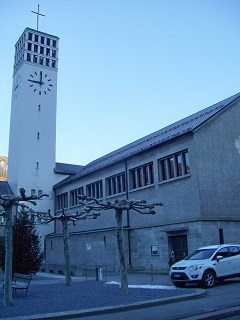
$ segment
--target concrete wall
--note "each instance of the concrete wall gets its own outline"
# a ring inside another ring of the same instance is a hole
[[[193,133],[181,137],[175,140],[128,159],[125,163],[116,164],[88,175],[70,184],[57,188],[56,195],[81,187],[101,179],[103,183],[103,189],[104,201],[113,201],[117,198],[144,199],[150,202],[163,202],[163,207],[156,207],[156,216],[142,215],[133,211],[129,212],[129,218],[124,212],[124,224],[127,228],[125,235],[126,248],[129,248],[129,269],[161,272],[168,272],[171,249],[171,238],[175,236],[187,236],[187,246],[186,251],[189,253],[201,245],[214,244],[220,243],[220,229],[222,229],[225,243],[230,242],[240,243],[239,232],[240,221],[239,208],[240,161],[240,139],[239,135],[240,119],[239,104],[234,104]],[[103,212],[97,220],[78,221],[76,225],[69,228],[70,236],[72,261],[73,265],[84,265],[83,260],[91,256],[92,265],[100,264],[99,257],[100,247],[104,246],[105,265],[118,266],[115,235],[113,231],[116,226],[115,216],[114,212]],[[151,161],[154,165],[154,184],[134,190],[129,190],[129,193],[111,197],[106,197],[105,190],[105,179],[115,174],[140,166]],[[190,173],[183,177],[162,182],[159,181],[158,164],[158,159],[186,149],[189,151]],[[63,264],[63,248],[61,241],[62,228],[59,222],[56,227],[56,235],[47,239],[47,258],[46,262]],[[79,205],[68,209],[70,211],[80,210],[84,208]],[[158,249],[157,254],[152,254],[151,249],[155,245]],[[52,244],[52,250],[48,247]],[[87,244],[90,252],[87,251]]]

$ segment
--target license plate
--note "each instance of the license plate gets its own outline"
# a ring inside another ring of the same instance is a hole
[[[180,278],[180,275],[174,275],[175,278]]]

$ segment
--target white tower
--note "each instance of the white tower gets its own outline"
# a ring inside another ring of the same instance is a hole
[[[8,181],[14,193],[19,195],[19,188],[22,187],[26,189],[26,195],[46,193],[49,194],[49,199],[39,200],[37,204],[37,210],[45,211],[50,208],[53,213],[54,207],[54,201],[52,187],[56,182],[56,178],[54,173],[55,163],[56,135],[56,116],[57,94],[58,47],[59,38],[55,36],[41,32],[37,30],[26,28],[16,44],[15,49],[11,113],[8,162]],[[48,227],[48,231],[42,233],[48,233],[51,231]]]

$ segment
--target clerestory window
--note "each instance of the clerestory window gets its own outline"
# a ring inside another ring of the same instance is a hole
[[[189,157],[188,151],[186,150],[181,152],[162,158],[158,160],[159,172],[159,178],[160,182],[173,179],[180,177],[186,176],[186,175],[190,174]]]
[[[102,185],[102,181],[101,180],[94,183],[87,185],[86,188],[87,197],[90,197],[98,199],[103,198],[103,192]]]
[[[151,162],[149,163],[144,165],[130,170],[130,188],[131,190],[147,186],[154,184],[154,180],[153,163]]]
[[[125,173],[121,173],[114,176],[110,177],[106,179],[106,192],[107,196],[109,196],[125,192],[126,190],[126,184]]]
[[[81,195],[83,195],[83,187],[81,187],[70,191],[70,206],[75,206],[79,204],[79,200],[78,196]]]

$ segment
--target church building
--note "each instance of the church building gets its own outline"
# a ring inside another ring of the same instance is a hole
[[[37,210],[42,211],[60,212],[63,208],[69,212],[81,211],[85,208],[78,203],[78,195],[85,195],[106,202],[113,202],[117,199],[144,200],[151,202],[162,202],[164,207],[156,207],[156,215],[143,215],[129,211],[124,214],[124,236],[129,270],[155,271],[160,272],[167,271],[172,262],[183,258],[192,250],[202,245],[232,242],[239,242],[240,219],[239,202],[240,176],[240,93],[228,98],[95,160],[85,166],[59,163],[55,160],[56,136],[57,83],[59,46],[59,37],[26,27],[15,46],[8,169],[8,183],[14,195],[18,193],[19,188],[24,187],[27,194],[49,194],[49,198],[38,201]],[[116,222],[114,212],[105,211],[95,220],[78,221],[75,226],[69,225],[69,239],[73,275],[81,275],[85,269],[93,269],[100,266],[109,271],[118,271],[118,258],[116,238]],[[44,225],[38,224],[39,232],[45,236],[45,246],[46,258],[41,271],[60,273],[64,273],[64,259],[61,223]]]
[[[82,211],[83,207],[78,204],[78,195],[83,194],[106,202],[118,199],[143,200],[150,202],[162,202],[164,207],[157,207],[155,216],[143,215],[130,211],[126,213],[124,224],[125,245],[127,250],[129,270],[167,271],[172,261],[183,259],[193,250],[202,245],[239,242],[240,219],[239,208],[240,166],[240,93],[230,97],[177,122],[108,154],[84,166],[80,172],[64,179],[53,186],[55,197],[55,211],[57,212],[64,208],[69,212]],[[78,221],[75,226],[70,226],[70,244],[73,273],[81,274],[81,270],[97,266],[105,267],[109,270],[116,270],[118,265],[115,212],[105,211],[96,220]],[[64,262],[61,224],[56,224],[54,232],[46,237],[46,270],[64,271]]]

